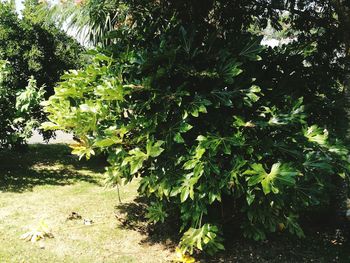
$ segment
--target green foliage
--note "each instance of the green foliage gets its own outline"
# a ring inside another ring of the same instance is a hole
[[[45,120],[45,116],[38,105],[38,101],[43,98],[43,89],[46,91],[46,98],[53,93],[53,87],[65,70],[78,67],[80,64],[80,53],[82,49],[78,43],[61,31],[52,25],[46,27],[42,25],[44,21],[35,15],[33,11],[38,6],[38,1],[29,0],[24,3],[26,7],[22,19],[19,18],[13,6],[10,2],[0,2],[0,60],[7,60],[6,73],[4,62],[1,65],[2,77],[0,113],[1,118],[0,123],[0,147],[10,147],[22,143],[31,133],[30,129],[36,127],[38,122]],[[31,79],[27,90],[25,88],[29,79]],[[41,89],[36,88],[36,85],[43,88]]]
[[[92,0],[88,1],[82,0],[78,1],[72,0],[62,1],[53,4],[45,1],[40,5],[40,9],[35,11],[39,17],[46,17],[49,13],[48,23],[54,23],[59,26],[64,26],[74,30],[79,39],[87,43],[92,44],[95,46],[106,46],[112,43],[107,33],[114,31],[114,26],[118,21],[115,12],[123,13],[123,6],[118,6],[118,0]]]
[[[156,202],[152,202],[150,207],[149,207],[148,212],[146,215],[146,219],[147,217],[150,222],[155,222],[153,223],[160,222],[164,222],[166,217],[169,215],[164,210],[163,204],[160,202],[154,203]]]
[[[20,19],[12,6],[5,2],[0,2],[0,33],[1,37],[0,46],[0,59],[8,60],[11,64],[13,69],[13,73],[16,78],[12,78],[14,89],[22,89],[26,84],[31,75],[37,80],[39,86],[45,85],[45,88],[50,96],[53,92],[53,87],[65,70],[80,66],[80,53],[82,49],[78,43],[57,28],[52,24],[49,26],[43,26],[44,20],[35,16],[32,10],[35,9],[35,1],[25,1],[26,7],[23,18]],[[33,2],[31,5],[27,2]]]
[[[327,87],[319,85],[326,77],[318,79],[317,65],[310,70],[308,62],[318,56],[317,52],[302,58],[293,55],[298,48],[292,45],[288,51],[277,56],[278,50],[266,50],[260,45],[261,37],[249,34],[247,26],[252,24],[250,19],[239,21],[232,25],[231,17],[237,11],[227,14],[227,7],[234,8],[227,1],[207,2],[200,8],[192,1],[183,3],[186,8],[171,1],[161,1],[163,5],[150,1],[135,1],[126,6],[129,19],[133,21],[124,27],[116,27],[115,43],[102,52],[93,54],[92,62],[83,69],[65,74],[46,106],[50,121],[44,124],[45,129],[61,129],[73,132],[81,140],[72,150],[81,157],[103,153],[108,155],[109,166],[106,173],[111,184],[129,182],[136,177],[141,177],[140,194],[147,196],[152,202],[147,215],[151,222],[162,222],[170,215],[178,215],[181,221],[181,251],[192,253],[195,248],[212,253],[222,249],[222,224],[234,218],[239,222],[245,236],[258,240],[264,239],[268,233],[276,232],[282,223],[290,233],[303,237],[303,232],[298,221],[299,216],[307,210],[327,205],[334,188],[334,178],[348,178],[347,150],[333,135],[334,126],[323,107],[330,104],[330,98],[341,93],[337,79],[328,79]],[[314,97],[318,98],[319,105],[313,109],[309,107]],[[287,64],[276,67],[274,59],[279,59]],[[325,95],[315,94],[311,82]],[[284,68],[295,70],[285,76]]]
[[[42,114],[42,108],[41,104],[44,100],[45,91],[43,87],[38,88],[36,81],[32,76],[28,82],[27,87],[23,90],[19,91],[17,94],[15,107],[17,112],[16,117],[13,121],[13,126],[17,128],[16,136],[19,136],[16,140],[25,141],[31,137],[33,130],[40,127],[40,119],[36,119]]]
[[[203,229],[201,218],[206,222],[219,223],[212,220],[208,208],[218,202],[222,202],[223,196],[232,198],[238,207],[234,212],[235,216],[242,217],[245,235],[257,239],[264,238],[267,232],[276,231],[278,224],[284,223],[291,233],[303,234],[296,220],[298,214],[310,206],[327,203],[332,177],[343,172],[347,173],[346,148],[330,143],[326,132],[314,126],[308,127],[300,100],[294,105],[286,105],[284,110],[262,106],[269,101],[256,89],[231,86],[232,90],[226,90],[225,80],[219,79],[222,84],[212,85],[213,89],[199,95],[191,92],[192,84],[178,86],[173,90],[159,89],[148,86],[149,79],[144,79],[141,85],[130,84],[122,79],[124,64],[111,64],[110,60],[100,56],[84,70],[72,72],[64,76],[64,80],[56,89],[56,95],[50,98],[46,109],[50,114],[51,123],[45,125],[49,128],[59,128],[71,131],[84,140],[72,152],[89,158],[91,154],[108,151],[110,166],[108,174],[118,177],[112,180],[117,183],[123,178],[129,182],[135,176],[142,176],[140,191],[156,201],[150,208],[148,216],[151,221],[163,221],[168,214],[166,207],[175,205],[179,207],[184,230],[188,226],[192,227],[181,243],[191,252],[194,245],[199,249],[211,243],[204,238],[208,235]],[[111,83],[120,92],[118,97],[106,97],[103,88],[107,93]],[[235,104],[225,102],[222,97],[235,101]],[[214,242],[213,249],[222,247]],[[220,90],[216,87],[225,87]],[[177,67],[176,62],[172,66]]]
[[[219,231],[217,227],[209,224],[205,224],[198,229],[191,228],[185,232],[183,237],[181,240],[180,245],[182,253],[184,254],[188,252],[193,255],[193,249],[196,248],[200,250],[206,250],[209,254],[213,254],[219,250],[224,250],[224,246],[222,244],[222,239],[218,234]]]
[[[45,92],[43,88],[38,88],[35,80],[33,77],[29,79],[27,87],[23,90],[18,91],[13,97],[12,91],[8,83],[9,76],[11,75],[11,70],[7,61],[0,60],[0,87],[1,113],[0,126],[2,127],[0,130],[0,147],[8,146],[12,146],[22,142],[29,138],[31,136],[33,129],[38,128],[40,124],[37,118],[41,113],[41,108],[40,104],[44,99]]]
[[[3,127],[11,127],[11,121],[14,117],[14,110],[13,112],[14,105],[14,101],[10,99],[10,91],[7,87],[8,75],[9,77],[10,71],[9,66],[7,61],[1,60],[0,61],[0,110],[0,127],[2,127],[0,130],[0,145],[2,145],[6,143],[8,139],[9,135],[12,131],[12,130],[8,131],[8,129],[4,129]]]

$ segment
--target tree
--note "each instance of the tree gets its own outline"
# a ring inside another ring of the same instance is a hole
[[[349,93],[350,87],[350,74],[349,70],[350,60],[350,16],[349,2],[340,0],[323,1],[311,0],[302,0],[300,1],[285,1],[283,5],[277,7],[271,3],[271,8],[275,8],[281,10],[286,10],[290,13],[289,22],[291,32],[299,32],[297,37],[300,42],[307,43],[311,43],[317,51],[317,56],[315,62],[319,65],[322,63],[327,66],[332,65],[333,70],[317,69],[317,65],[313,64],[312,67],[323,73],[330,72],[329,77],[334,77],[342,84],[339,88],[343,97],[337,96],[333,97],[334,105],[338,109],[349,112],[350,106],[350,97]],[[348,186],[341,181],[336,182],[338,190],[333,198],[333,208],[339,216],[339,220],[344,217],[346,208],[346,201],[348,194]],[[342,137],[349,141],[349,117],[346,118],[344,113],[340,114],[342,111],[336,110],[334,116],[327,114],[337,121],[333,124],[337,133]]]
[[[53,89],[61,74],[66,70],[80,66],[80,54],[83,49],[77,42],[52,25],[46,27],[42,26],[42,21],[35,17],[29,8],[35,8],[37,1],[25,1],[26,10],[24,10],[23,19],[19,19],[12,4],[5,2],[0,2],[0,60],[6,60],[8,65],[6,67],[9,72],[6,76],[7,80],[3,84],[2,88],[6,94],[6,103],[2,103],[0,107],[3,114],[1,121],[1,140],[0,147],[10,147],[23,142],[24,137],[19,134],[19,124],[14,123],[15,116],[17,112],[15,105],[18,92],[24,91],[29,79],[33,76],[37,83],[37,87],[44,87],[47,97],[53,94]],[[46,119],[42,111],[36,110],[31,117],[40,122]]]
[[[163,222],[169,216],[180,219],[182,236],[180,246],[183,252],[192,252],[197,249],[212,253],[222,249],[223,224],[239,224],[246,236],[257,240],[265,238],[268,233],[277,231],[282,224],[290,233],[304,236],[297,219],[306,211],[321,208],[328,205],[335,186],[334,178],[348,179],[347,150],[336,137],[337,123],[332,116],[338,115],[333,101],[343,95],[339,81],[344,75],[341,66],[334,62],[334,46],[322,42],[314,44],[315,39],[328,41],[328,34],[303,31],[297,36],[305,42],[294,42],[281,48],[267,49],[260,45],[261,37],[253,33],[253,27],[264,27],[269,19],[276,28],[280,26],[281,10],[287,6],[272,7],[269,1],[156,1],[135,0],[116,2],[113,29],[106,29],[102,35],[110,43],[93,55],[93,62],[84,69],[66,74],[47,104],[50,122],[44,125],[49,129],[62,129],[74,132],[81,142],[73,148],[73,153],[89,159],[92,154],[107,153],[109,165],[106,173],[112,185],[130,181],[136,177],[141,177],[139,192],[149,198],[151,203],[147,215],[151,222]],[[96,2],[87,1],[77,7],[90,9]],[[90,26],[97,21],[91,16]],[[296,24],[298,18],[289,17]]]

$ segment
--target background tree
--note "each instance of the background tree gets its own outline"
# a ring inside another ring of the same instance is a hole
[[[37,87],[44,86],[46,93],[46,97],[52,96],[54,85],[66,69],[78,68],[81,64],[81,53],[83,49],[78,43],[62,31],[56,28],[53,24],[46,26],[43,25],[43,20],[36,16],[34,10],[38,6],[38,1],[25,1],[25,8],[22,19],[19,18],[12,3],[8,2],[0,2],[0,60],[5,60],[9,63],[8,67],[10,73],[6,75],[8,79],[3,86],[7,94],[7,103],[0,104],[1,112],[13,112],[9,115],[7,114],[1,119],[2,141],[1,146],[9,146],[17,143],[21,143],[24,140],[14,134],[19,130],[13,122],[11,115],[16,115],[16,111],[15,106],[17,93],[25,89],[32,75],[37,83]],[[31,116],[35,118],[40,122],[46,119],[42,111],[35,111],[35,116]]]

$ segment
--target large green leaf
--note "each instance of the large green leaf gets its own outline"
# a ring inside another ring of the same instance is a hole
[[[253,186],[261,183],[262,188],[265,195],[271,192],[277,194],[281,190],[277,187],[280,185],[292,186],[295,182],[295,176],[298,175],[298,172],[292,170],[288,165],[284,165],[280,163],[273,164],[269,173],[267,173],[261,164],[254,164],[251,166],[252,170],[248,170],[243,174],[248,175],[253,175],[248,178],[248,185]]]

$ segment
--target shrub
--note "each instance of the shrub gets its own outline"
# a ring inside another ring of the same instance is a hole
[[[93,153],[108,152],[110,167],[106,168],[110,183],[115,184],[141,176],[140,193],[149,197],[153,202],[147,217],[156,222],[163,221],[169,213],[167,209],[175,207],[179,212],[182,223],[181,230],[185,232],[182,244],[183,249],[191,251],[195,247],[212,252],[222,248],[219,228],[223,219],[209,208],[225,200],[223,218],[239,217],[245,235],[258,240],[265,238],[267,232],[275,232],[282,223],[292,233],[302,236],[302,231],[297,220],[301,212],[310,207],[326,204],[331,192],[333,176],[347,176],[347,150],[337,142],[329,139],[328,132],[314,125],[307,125],[301,99],[294,101],[287,96],[281,97],[285,105],[280,108],[270,105],[268,100],[254,84],[252,77],[244,74],[245,63],[249,60],[243,51],[241,56],[222,52],[208,54],[206,49],[186,50],[184,45],[170,59],[160,63],[141,79],[133,78],[133,82],[128,82],[128,77],[146,65],[134,54],[126,54],[122,63],[115,64],[109,58],[98,55],[93,63],[84,70],[71,72],[63,76],[64,81],[57,87],[55,95],[49,99],[46,109],[52,123],[46,123],[46,128],[73,131],[82,142],[74,147],[73,153],[89,158]],[[212,68],[199,69],[194,67],[188,68],[187,59],[201,63],[200,59],[211,60]],[[162,57],[168,48],[164,47],[153,59]]]
[[[141,177],[139,192],[149,198],[151,202],[147,216],[151,222],[164,222],[168,216],[178,215],[182,224],[180,230],[183,234],[180,244],[183,253],[198,249],[213,253],[223,248],[223,222],[239,222],[245,236],[258,240],[266,238],[266,234],[284,228],[300,237],[304,234],[297,220],[304,211],[327,205],[334,188],[334,179],[338,177],[346,179],[348,175],[347,151],[338,140],[331,136],[322,122],[322,128],[312,121],[323,119],[318,113],[316,117],[307,114],[317,112],[318,108],[305,111],[303,97],[298,95],[307,88],[307,102],[311,101],[312,93],[309,84],[302,81],[311,75],[295,74],[299,85],[294,88],[300,92],[290,93],[288,89],[278,88],[286,86],[280,67],[268,68],[271,75],[276,74],[280,78],[274,78],[273,87],[267,85],[263,75],[270,63],[260,59],[268,57],[260,44],[261,39],[241,29],[247,21],[230,25],[224,6],[211,6],[211,1],[199,9],[188,1],[189,7],[181,12],[171,12],[171,7],[178,11],[176,3],[165,1],[163,6],[154,2],[132,1],[128,15],[128,6],[124,6],[123,15],[117,17],[115,34],[114,43],[107,50],[93,55],[93,61],[83,69],[65,74],[45,107],[51,121],[43,125],[47,129],[62,129],[73,132],[80,139],[80,143],[73,146],[73,153],[88,158],[93,154],[106,153],[110,164],[106,171],[108,183],[113,185],[131,181],[134,177]],[[297,73],[305,72],[308,58],[306,54],[298,63]],[[329,103],[326,91],[318,106],[321,108]],[[335,93],[339,91],[339,86],[334,80],[329,86]]]
[[[35,80],[33,77],[29,79],[27,87],[13,94],[13,88],[10,81],[11,75],[11,69],[7,61],[0,60],[0,128],[0,148],[17,146],[25,142],[32,134],[33,129],[38,128],[43,118],[39,118],[42,112],[40,104],[44,99],[45,92],[42,88],[38,88]]]

